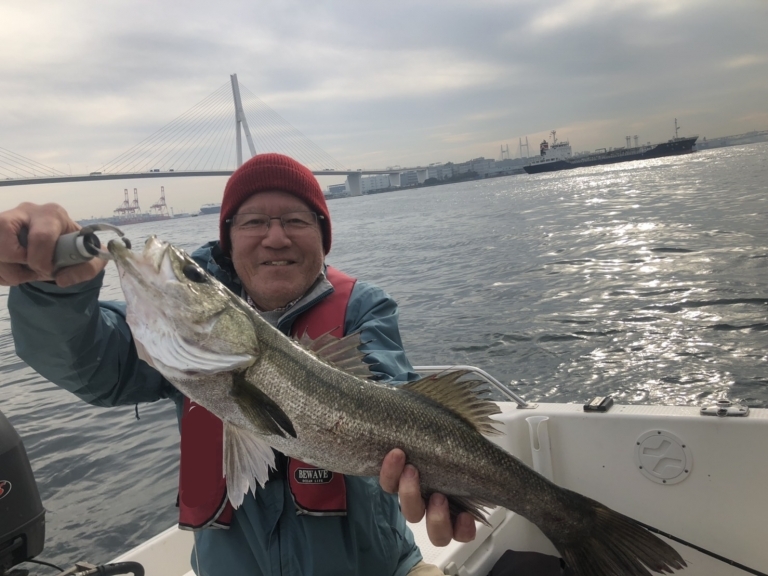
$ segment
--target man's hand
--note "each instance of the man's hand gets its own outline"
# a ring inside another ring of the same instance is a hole
[[[453,539],[459,542],[470,542],[476,537],[476,526],[471,514],[461,512],[452,525],[447,499],[444,495],[437,493],[432,494],[426,507],[421,494],[419,475],[415,467],[406,463],[406,456],[402,450],[394,448],[384,459],[380,473],[380,484],[385,492],[399,494],[402,513],[408,522],[417,523],[426,515],[426,525],[429,538],[434,546],[446,546]]]
[[[63,234],[79,230],[80,226],[72,220],[61,206],[54,204],[37,205],[29,203],[22,203],[16,208],[0,213],[0,285],[13,286],[32,281],[40,281],[55,280],[57,285],[65,287],[89,280],[97,275],[106,265],[105,261],[95,258],[88,262],[60,270],[54,277],[53,260],[56,241]],[[25,227],[28,231],[26,248],[19,243],[19,232]]]

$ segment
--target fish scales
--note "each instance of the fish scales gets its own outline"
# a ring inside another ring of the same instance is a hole
[[[248,369],[246,379],[264,392],[285,410],[289,417],[296,425],[298,439],[277,437],[272,440],[278,449],[290,456],[315,463],[318,451],[323,453],[322,466],[346,474],[366,476],[378,475],[381,462],[386,454],[394,448],[404,449],[410,462],[419,469],[422,483],[427,493],[448,490],[468,495],[472,494],[496,501],[518,491],[499,483],[505,465],[522,465],[507,453],[477,434],[469,424],[437,404],[408,391],[387,385],[361,381],[325,364],[314,362],[308,367],[300,367],[292,358],[295,346],[283,337],[269,342],[265,347],[269,348],[274,341],[277,349],[264,351],[263,358]],[[495,483],[477,482],[484,476],[495,477]],[[485,485],[487,496],[478,493]]]
[[[546,480],[521,462],[480,435],[466,422],[437,404],[406,390],[359,380],[322,363],[312,363],[311,368],[301,367],[291,358],[292,343],[282,338],[274,339],[280,359],[270,363],[270,351],[250,369],[246,378],[282,406],[293,422],[312,422],[311,429],[296,430],[304,440],[274,438],[275,447],[288,455],[345,474],[365,476],[377,476],[384,456],[394,448],[401,448],[419,471],[424,491],[473,496],[499,504],[529,517],[534,515],[526,499],[517,497],[522,491],[521,483],[530,485],[525,493],[529,495],[531,484]],[[554,506],[560,504],[553,498],[538,498],[536,510],[540,511],[542,501]],[[283,378],[275,378],[268,364],[276,365],[283,370]],[[323,462],[316,461],[318,450],[323,452]],[[551,494],[542,483],[541,495]],[[329,447],[329,436],[334,440]]]
[[[469,385],[458,382],[463,373],[458,371],[395,387],[366,380],[330,365],[310,349],[315,345],[342,358],[355,342],[350,335],[337,344],[323,336],[307,348],[277,331],[241,300],[205,272],[184,252],[151,236],[139,257],[116,240],[109,243],[109,250],[117,262],[128,311],[127,317],[139,354],[193,401],[223,420],[225,436],[225,469],[229,499],[237,508],[246,492],[265,482],[274,449],[314,465],[347,475],[378,476],[384,456],[393,448],[401,448],[419,472],[424,493],[441,492],[447,496],[453,512],[465,510],[483,520],[481,505],[500,505],[517,512],[539,526],[578,576],[641,576],[686,567],[685,561],[675,550],[634,521],[586,497],[554,484],[480,434],[492,431],[490,415],[499,410],[494,405],[477,397]],[[344,366],[356,363],[351,355]]]

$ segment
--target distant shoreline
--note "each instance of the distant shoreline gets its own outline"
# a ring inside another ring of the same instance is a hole
[[[462,177],[453,177],[448,179],[440,180],[432,178],[426,180],[422,183],[409,186],[378,189],[363,193],[359,196],[353,196],[349,194],[341,195],[332,195],[328,194],[325,196],[326,200],[331,200],[364,196],[398,191],[432,187],[476,180],[483,180],[508,176],[525,174],[524,169],[515,169],[493,174],[489,174],[484,177],[475,172],[468,172],[458,175]]]

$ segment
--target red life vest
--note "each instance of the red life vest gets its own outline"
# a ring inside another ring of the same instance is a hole
[[[181,452],[179,490],[179,524],[181,528],[194,530],[209,527],[229,527],[234,509],[228,501],[223,466],[223,422],[204,408],[185,398],[182,412],[181,427]],[[299,514],[322,515],[346,515],[346,487],[343,475],[320,469],[294,459],[288,459],[286,475]],[[331,267],[326,268],[326,277],[335,290],[320,302],[300,315],[293,323],[292,334],[300,336],[306,332],[313,339],[329,332],[338,337],[343,335],[347,305],[356,280]]]

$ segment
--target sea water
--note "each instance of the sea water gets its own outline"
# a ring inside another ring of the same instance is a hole
[[[536,175],[520,175],[330,201],[334,243],[327,262],[354,276],[381,286],[399,302],[401,336],[412,364],[468,364],[482,367],[529,401],[582,403],[595,396],[613,395],[618,403],[704,405],[721,397],[768,408],[768,143],[697,152],[690,155]],[[47,512],[47,546],[40,558],[68,566],[80,558],[100,564],[175,523],[179,432],[173,406],[167,401],[139,406],[140,420],[136,420],[133,407],[106,409],[89,406],[44,380],[14,355],[4,288],[0,293],[0,407],[24,439]],[[217,215],[128,226],[124,232],[139,246],[152,233],[191,251],[207,239],[217,238]],[[102,295],[105,300],[122,298],[114,267],[109,266]]]

